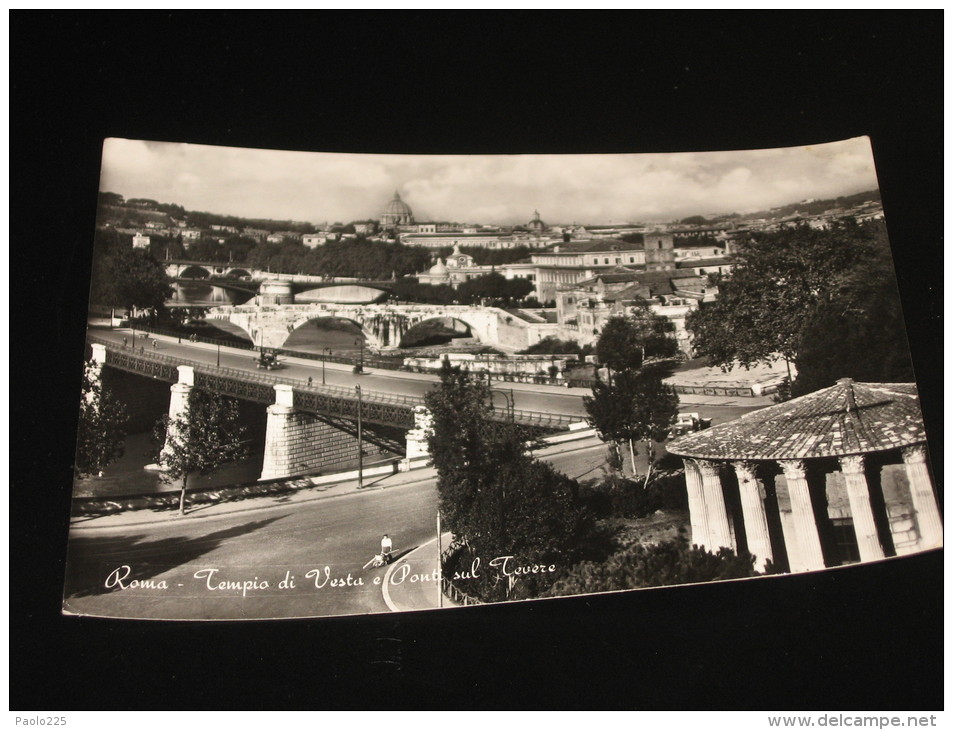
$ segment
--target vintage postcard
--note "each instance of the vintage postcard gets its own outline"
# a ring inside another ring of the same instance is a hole
[[[165,620],[279,619],[444,609],[839,569],[942,548],[942,523],[869,139],[858,138],[810,147],[677,154],[418,156],[292,152],[111,139],[104,143],[63,612],[70,615]]]

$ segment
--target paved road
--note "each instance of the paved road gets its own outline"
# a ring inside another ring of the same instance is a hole
[[[197,510],[183,519],[154,514],[154,523],[96,529],[74,529],[70,538],[65,608],[70,612],[100,616],[150,618],[217,619],[284,618],[387,612],[380,585],[373,582],[384,577],[384,569],[362,571],[363,565],[377,549],[382,532],[392,536],[396,553],[403,553],[433,538],[436,530],[436,491],[433,476],[423,481],[385,489],[356,492],[300,504],[275,505],[273,498],[259,501],[265,508],[213,515]],[[594,439],[552,448],[547,460],[574,478],[598,474],[606,452],[603,445]],[[295,578],[294,587],[278,587],[287,573]]]
[[[421,397],[432,388],[438,379],[434,375],[368,368],[367,374],[355,375],[349,365],[316,361],[292,357],[281,357],[285,367],[274,373],[283,377],[300,379],[305,383],[310,376],[314,383],[353,387],[359,383],[364,390]],[[558,387],[516,383],[493,383],[493,390],[512,395],[517,409],[585,417],[582,397],[589,394],[588,389],[563,389]],[[156,340],[156,352],[211,364],[218,362],[225,367],[236,368],[258,373],[252,351],[222,347],[219,352],[214,345],[184,341],[180,343],[174,338],[150,336],[150,341],[142,344],[137,336],[136,345],[152,349],[151,341]],[[714,424],[730,420],[770,403],[770,399],[756,398],[692,396],[682,395],[679,410],[700,413],[702,417],[712,418]],[[107,328],[94,328],[91,333],[120,344],[126,339],[131,343],[131,330],[111,330]],[[494,406],[505,407],[507,399],[503,393],[497,392],[493,397]]]

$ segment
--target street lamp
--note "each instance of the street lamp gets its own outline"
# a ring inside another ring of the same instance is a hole
[[[503,395],[507,405],[507,409],[509,413],[510,421],[515,421],[515,397],[513,389],[510,387],[508,394],[506,390],[500,389],[496,389],[489,387],[490,380],[490,376],[489,372],[485,372],[487,387],[490,397],[490,404],[492,409],[492,403],[493,395],[496,393]]]
[[[362,418],[362,393],[360,384],[355,386],[358,406],[357,412],[358,452],[358,489],[363,489],[363,441]]]
[[[220,341],[216,340],[217,352],[216,366],[220,368]]]
[[[326,363],[329,351],[328,347],[323,348],[324,357],[322,360],[322,385],[325,385],[326,383],[325,373]]]
[[[362,336],[354,343],[360,345],[360,353],[359,362],[356,368],[355,373],[364,373],[364,340]]]

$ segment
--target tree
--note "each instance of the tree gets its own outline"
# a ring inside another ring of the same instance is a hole
[[[158,442],[162,444],[157,460],[161,470],[161,479],[168,484],[181,479],[179,513],[185,515],[185,498],[190,476],[194,474],[207,475],[226,465],[247,455],[247,447],[244,441],[245,429],[239,422],[237,401],[201,391],[193,388],[189,394],[185,415],[170,419],[167,414],[156,425],[155,434]]]
[[[438,473],[438,493],[441,512],[454,534],[467,540],[471,550],[485,562],[495,557],[511,555],[519,562],[547,562],[566,566],[585,540],[589,524],[579,501],[574,481],[531,456],[526,445],[530,435],[519,426],[491,421],[490,389],[461,369],[445,366],[441,373],[441,385],[426,395],[426,403],[433,416],[430,453]],[[482,582],[474,584],[488,601],[508,597],[511,586],[503,585],[485,572]],[[549,586],[544,577],[532,582],[531,591],[537,591]]]
[[[609,318],[604,326],[595,347],[595,353],[599,362],[615,372],[640,368],[644,358],[644,343],[641,330],[633,320],[620,316]]]
[[[839,281],[846,273],[875,252],[878,238],[886,235],[879,224],[860,225],[851,219],[844,219],[826,230],[817,230],[805,225],[789,227],[776,232],[755,234],[738,244],[736,268],[721,280],[717,300],[689,314],[685,325],[693,333],[695,351],[706,356],[711,365],[729,369],[736,363],[748,367],[759,362],[773,362],[780,357],[790,363],[796,360],[804,328],[819,304],[831,301]]]
[[[801,334],[796,361],[797,377],[791,387],[791,397],[797,397],[832,385],[840,378],[849,377],[861,382],[913,382],[914,377],[899,294],[889,248],[884,244],[876,253],[845,274],[834,290],[830,299],[819,304],[805,324]]]
[[[495,301],[509,301],[521,299],[534,290],[533,284],[525,279],[516,279],[508,280],[503,275],[496,272],[492,272],[485,275],[463,282],[457,289],[457,294],[461,302],[469,303],[484,299]]]
[[[96,364],[91,361],[86,364],[83,376],[82,395],[80,406],[76,457],[74,469],[78,476],[100,475],[106,466],[123,455],[124,451],[125,428],[128,420],[124,405],[112,396],[110,392],[104,388]]]
[[[666,318],[651,311],[648,303],[643,300],[636,303],[627,316],[617,316],[610,318],[603,328],[594,350],[599,361],[614,371],[640,368],[646,358],[673,358],[678,352],[678,344],[673,335],[675,328],[673,323]]]
[[[577,342],[570,340],[561,340],[553,336],[547,336],[538,342],[519,352],[518,354],[561,354],[584,355],[592,348],[588,345],[583,349]]]
[[[93,265],[91,291],[91,301],[110,307],[152,309],[157,311],[162,309],[166,300],[173,294],[170,281],[163,267],[149,254],[123,246],[117,246],[98,256]]]
[[[593,395],[584,397],[583,402],[591,423],[603,440],[610,440],[620,444],[627,442],[635,473],[635,451],[633,442],[637,440],[646,443],[646,453],[650,453],[648,443],[662,441],[668,436],[677,416],[679,399],[673,388],[664,384],[660,374],[652,369],[645,369],[638,371],[628,369],[618,372],[610,384],[599,380],[593,385]],[[645,477],[647,485],[649,474]]]

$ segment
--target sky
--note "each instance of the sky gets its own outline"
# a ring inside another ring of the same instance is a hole
[[[189,210],[241,216],[317,223],[375,219],[397,189],[418,220],[501,225],[527,223],[536,209],[547,224],[611,224],[676,220],[688,216],[751,212],[814,198],[830,198],[878,188],[869,139],[863,137],[821,145],[761,150],[653,154],[533,155],[394,155],[297,152],[142,141],[112,138],[105,141],[100,190],[181,205]]]

